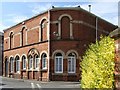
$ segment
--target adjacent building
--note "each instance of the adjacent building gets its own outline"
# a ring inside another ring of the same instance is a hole
[[[3,76],[8,77],[26,79],[32,79],[44,81],[79,81],[81,78],[80,63],[82,56],[83,56],[86,49],[90,43],[94,42],[99,39],[101,34],[104,36],[105,35],[109,35],[110,32],[117,28],[118,27],[114,25],[89,12],[79,7],[67,7],[61,8],[57,7],[59,8],[53,8],[31,18],[17,24],[5,30],[4,31],[4,50],[3,71]]]
[[[111,37],[115,39],[116,50],[114,51],[116,51],[115,60],[115,82],[116,88],[120,88],[120,28],[115,29],[112,33],[111,31],[110,35]]]
[[[0,76],[2,76],[2,72],[3,74],[2,69],[3,61],[2,63],[3,59],[3,34],[4,33],[0,32]]]

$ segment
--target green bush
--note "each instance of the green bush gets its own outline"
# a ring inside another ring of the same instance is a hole
[[[114,69],[115,63],[114,63],[115,47],[114,40],[107,36],[105,37],[101,37],[100,41],[96,41],[96,43],[94,44],[89,45],[89,47],[86,51],[82,61],[80,64],[82,71],[81,87],[84,88],[114,88],[113,81],[114,83]]]

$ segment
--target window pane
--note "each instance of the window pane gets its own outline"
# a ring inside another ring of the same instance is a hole
[[[63,71],[62,70],[62,65],[59,65],[59,72]]]
[[[36,64],[36,68],[40,67],[39,66],[39,58],[37,58]]]
[[[71,69],[71,59],[69,59],[68,62],[68,70],[70,73]]]
[[[56,72],[62,72],[62,57],[56,57],[55,60],[56,63],[55,64],[56,67],[55,68]]]
[[[31,57],[30,56],[29,63],[29,67],[31,70],[33,62],[33,58]]]
[[[27,68],[26,67],[26,59],[23,59],[23,69]]]
[[[58,70],[58,58],[56,58],[56,73]]]
[[[43,54],[42,57],[42,67],[43,69],[47,67],[47,58],[46,60],[47,55],[45,54]]]
[[[37,68],[39,67],[39,56],[37,55],[36,54],[35,59],[34,67]]]
[[[73,73],[75,72],[75,57],[72,56],[71,58],[69,55],[68,62],[68,72]]]

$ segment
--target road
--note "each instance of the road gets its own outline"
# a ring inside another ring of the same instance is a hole
[[[79,82],[68,82],[58,81],[44,82],[32,80],[28,80],[16,79],[11,78],[1,77],[0,80],[1,81],[0,84],[0,88],[2,88],[2,90],[9,90],[7,89],[12,90],[10,89],[14,90],[12,89],[17,90],[28,90],[26,89],[31,90],[46,90],[48,89],[51,90],[49,89],[54,90],[52,89],[59,90],[63,89],[76,90],[80,90],[80,86]]]

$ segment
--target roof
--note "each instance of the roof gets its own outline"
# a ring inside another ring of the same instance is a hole
[[[116,29],[108,35],[110,35],[110,37],[112,37],[120,35],[120,27]]]
[[[115,25],[101,18],[90,12],[80,7],[55,7],[53,8],[52,8],[40,13],[40,14],[34,16],[21,22],[15,25],[3,30],[4,31],[8,30],[13,27],[18,26],[16,25],[22,24],[22,22],[25,22],[31,19],[43,14],[48,12],[49,11],[63,10],[77,10],[81,11],[81,10],[88,13],[89,14],[102,20],[112,25]]]

